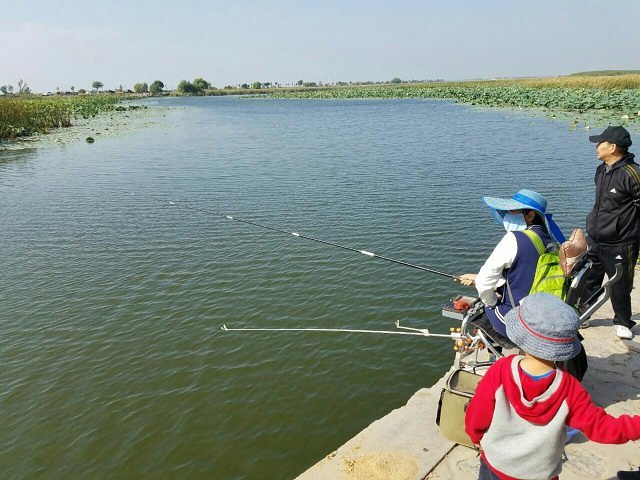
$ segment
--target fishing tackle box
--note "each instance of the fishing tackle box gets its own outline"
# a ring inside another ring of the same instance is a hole
[[[477,448],[465,432],[465,419],[466,409],[482,376],[466,370],[460,369],[456,369],[450,373],[446,381],[446,386],[442,390],[438,405],[436,423],[439,427],[441,435],[450,440],[456,443],[470,447]]]
[[[479,297],[473,297],[461,295],[458,295],[442,307],[442,315],[445,317],[451,318],[459,320],[463,320],[468,311],[478,302],[480,301]],[[465,309],[458,310],[454,307],[454,303],[463,299],[468,305]],[[480,310],[477,315],[474,315],[474,319],[479,313],[483,313]]]

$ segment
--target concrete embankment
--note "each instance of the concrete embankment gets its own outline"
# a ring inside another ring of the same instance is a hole
[[[406,404],[373,423],[349,441],[300,475],[297,480],[406,480],[447,479],[468,480],[477,479],[479,463],[478,451],[449,442],[439,434],[435,421],[439,396],[446,376],[431,387],[422,389],[415,393]],[[590,366],[583,382],[594,402],[613,415],[640,414],[640,354],[632,351],[615,336],[611,320],[614,314],[608,302],[592,318],[590,328],[581,330]],[[565,459],[560,480],[615,480],[617,470],[628,470],[640,466],[640,442],[629,442],[623,445],[604,445],[589,441],[579,435],[565,450]],[[640,348],[640,272],[636,269],[635,288],[632,295],[634,318],[639,324],[634,330],[637,336],[631,346]]]

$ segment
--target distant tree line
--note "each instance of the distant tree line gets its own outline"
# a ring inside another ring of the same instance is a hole
[[[127,90],[121,85],[114,90],[103,91],[104,82],[96,80],[91,83],[91,93],[98,93],[102,92],[107,93],[140,93],[152,95],[160,95],[164,90],[165,86],[163,82],[159,80],[155,80],[149,85],[146,83],[136,83],[133,90]],[[17,89],[12,85],[8,84],[0,86],[0,93],[3,95],[27,95],[32,93],[31,88],[21,78],[17,83]],[[72,85],[68,91],[61,91],[60,87],[56,87],[56,95],[65,95],[86,94],[88,91],[82,88],[78,89]],[[51,91],[44,94],[50,96]]]
[[[299,80],[293,83],[283,85],[277,82],[261,82],[257,81],[250,84],[246,83],[239,84],[237,87],[230,85],[225,86],[224,89],[233,89],[237,88],[241,89],[251,89],[255,90],[259,89],[287,87],[302,87],[306,88],[336,86],[346,86],[350,85],[354,86],[367,85],[394,84],[413,84],[437,82],[444,82],[444,79],[418,80],[411,80],[405,81],[398,77],[394,77],[391,81],[351,81],[347,82],[343,81],[337,81],[333,83],[318,82]]]
[[[4,95],[13,95],[14,93],[18,95],[27,95],[32,93],[30,87],[21,78],[17,83],[18,90],[15,92],[13,85],[4,85],[0,86],[0,92]]]
[[[640,74],[640,70],[599,70],[595,71],[589,71],[573,73],[568,76],[609,76],[632,75],[636,75]]]
[[[283,85],[277,82],[267,82],[255,81],[251,83],[243,83],[236,86],[226,85],[222,90],[256,90],[285,87],[301,87],[308,88],[338,86],[350,86],[389,84],[443,82],[443,79],[427,80],[413,80],[405,81],[395,76],[392,80],[384,82],[364,81],[348,82],[340,81],[329,83],[299,80],[291,83]],[[145,82],[135,83],[132,90],[126,90],[121,84],[116,90],[103,90],[104,82],[96,80],[91,83],[91,93],[133,93],[154,96],[161,95],[165,90],[165,84],[158,79],[149,84]],[[227,93],[220,91],[216,93],[216,87],[206,80],[200,77],[191,81],[181,80],[177,86],[175,92],[180,95],[213,95]],[[32,93],[31,88],[21,78],[17,84],[17,89],[12,85],[0,85],[0,93],[4,95],[27,95]],[[71,86],[69,91],[60,91],[60,87],[56,87],[56,94],[65,95],[86,94],[87,90],[81,88],[76,90],[75,86]]]

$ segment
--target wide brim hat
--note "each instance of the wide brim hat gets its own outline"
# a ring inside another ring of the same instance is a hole
[[[504,216],[511,210],[532,210],[536,211],[544,222],[550,235],[558,243],[564,242],[565,238],[561,230],[552,218],[552,214],[546,212],[547,206],[547,201],[542,195],[532,190],[525,189],[521,189],[510,198],[490,197],[484,196],[483,200],[486,205],[493,210],[494,215],[497,221],[502,224]]]
[[[581,350],[581,343],[578,337],[578,327],[580,323],[580,319],[574,309],[556,296],[546,293],[535,293],[522,299],[519,306],[508,312],[505,317],[506,332],[509,339],[525,352],[539,358],[551,361],[565,361],[575,357]]]

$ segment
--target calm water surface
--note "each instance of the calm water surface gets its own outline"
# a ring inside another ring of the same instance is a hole
[[[273,225],[457,274],[477,270],[502,233],[479,198],[484,194],[508,195],[525,186],[546,194],[563,230],[581,227],[592,200],[592,175],[597,162],[586,132],[523,113],[480,109],[431,100],[305,101],[197,98],[161,100],[171,109],[163,125],[118,138],[34,151],[0,152],[0,360],[0,463],[4,478],[223,479],[293,478],[389,410],[402,406],[417,389],[433,384],[452,362],[451,342],[414,337],[299,333],[224,333],[219,327],[306,327],[392,329],[394,321],[445,332],[452,324],[439,316],[439,306],[462,289],[447,279],[179,207],[181,203]]]

